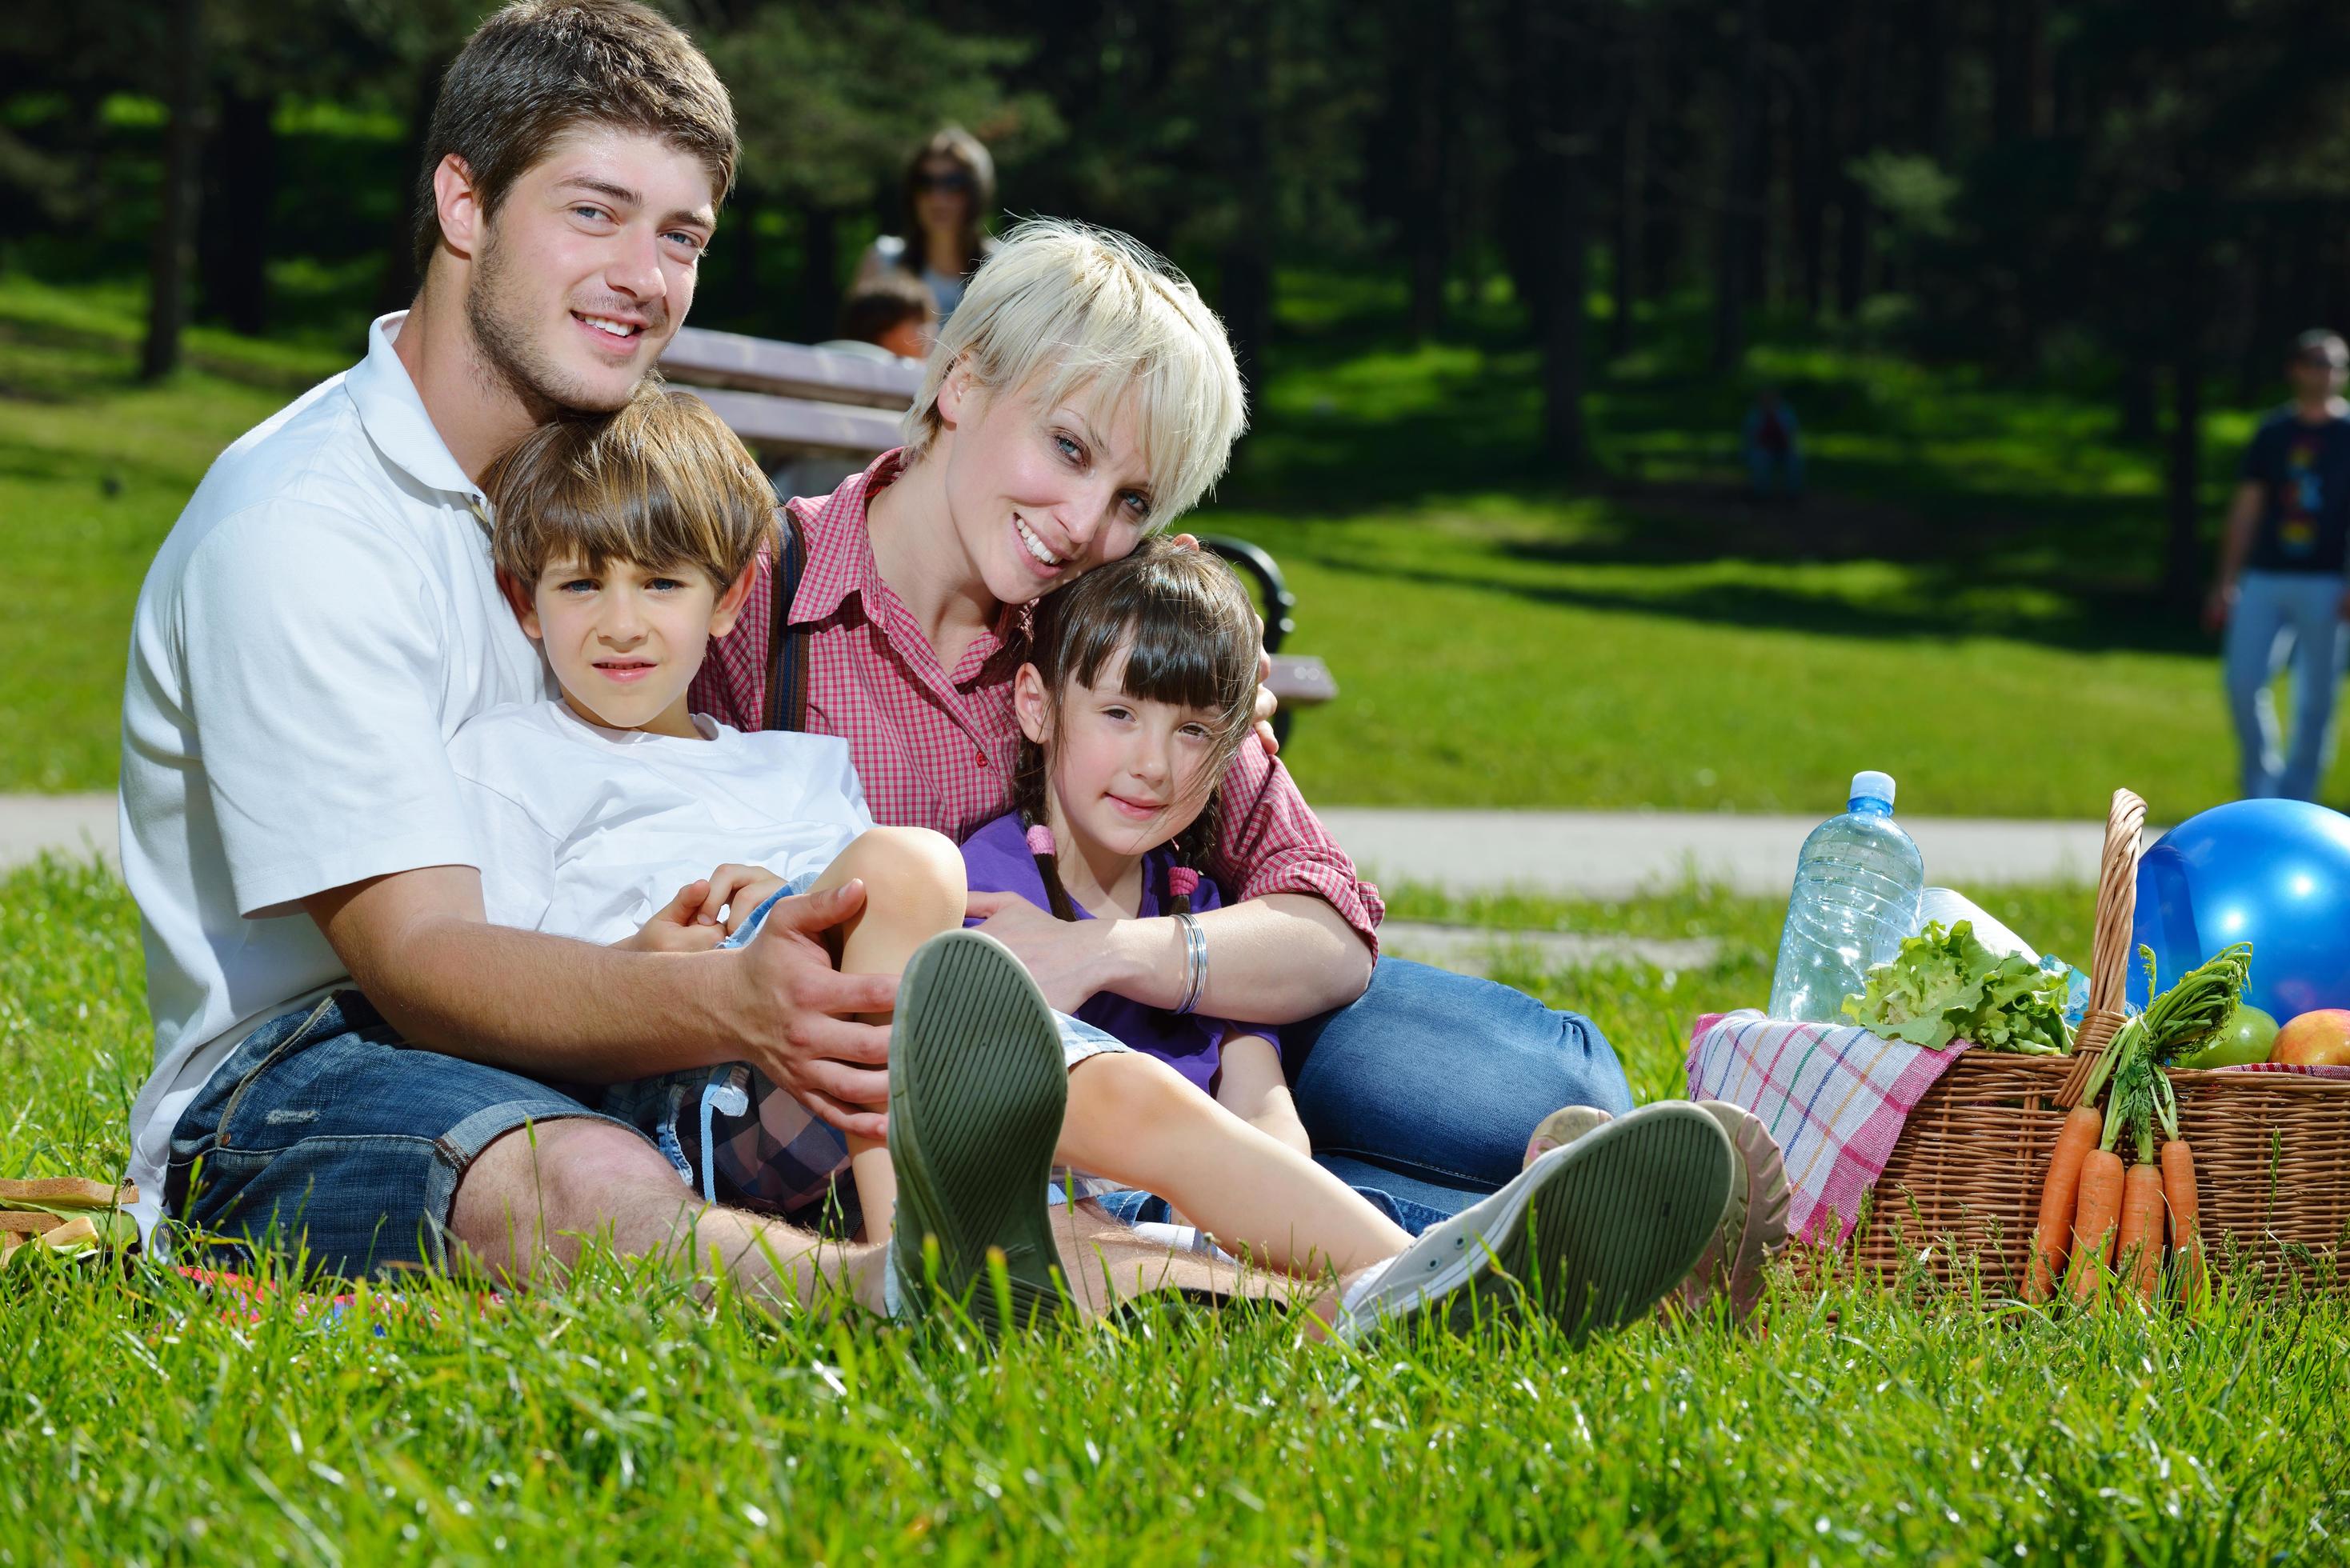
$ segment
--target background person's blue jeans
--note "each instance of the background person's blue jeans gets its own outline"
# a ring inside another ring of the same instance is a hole
[[[2239,579],[2239,597],[2228,624],[2223,649],[2224,681],[2240,745],[2241,791],[2246,797],[2314,800],[2334,746],[2334,712],[2350,648],[2350,632],[2340,614],[2345,578],[2332,572],[2247,571]],[[2293,719],[2288,751],[2281,748],[2271,681],[2289,658],[2292,668]]]
[[[1281,1029],[1284,1064],[1298,1110],[1319,1162],[1356,1187],[1422,1210],[1454,1214],[1518,1174],[1526,1143],[1540,1118],[1565,1105],[1590,1105],[1618,1115],[1631,1107],[1630,1091],[1617,1054],[1595,1023],[1495,982],[1396,959],[1381,959],[1365,994],[1348,1006]]]

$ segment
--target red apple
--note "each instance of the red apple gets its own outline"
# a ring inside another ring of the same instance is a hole
[[[2269,1058],[2272,1063],[2294,1065],[2350,1065],[2350,1009],[2319,1009],[2295,1016],[2280,1030]]]

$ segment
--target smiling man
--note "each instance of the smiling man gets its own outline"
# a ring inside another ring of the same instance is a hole
[[[126,693],[121,807],[124,871],[142,913],[156,1059],[130,1126],[142,1230],[166,1212],[208,1231],[306,1248],[310,1263],[336,1272],[473,1265],[519,1283],[567,1266],[584,1232],[604,1232],[625,1252],[718,1251],[754,1299],[804,1303],[829,1285],[873,1306],[884,1299],[876,1250],[826,1242],[752,1214],[695,1202],[669,1155],[674,1129],[608,1115],[604,1085],[739,1061],[856,1131],[879,1127],[889,1034],[857,1017],[890,1011],[895,981],[832,971],[822,934],[858,914],[858,884],[785,902],[739,950],[666,955],[598,947],[485,923],[477,841],[445,743],[475,713],[548,694],[544,667],[495,584],[478,478],[498,454],[543,422],[626,406],[685,317],[738,153],[731,103],[706,60],[670,22],[624,0],[527,0],[487,19],[443,79],[417,192],[421,288],[412,308],[372,324],[366,358],[237,441],[211,470],[151,566],[135,616]]]

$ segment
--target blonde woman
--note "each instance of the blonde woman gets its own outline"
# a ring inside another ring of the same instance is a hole
[[[1128,237],[1063,221],[1034,221],[1016,227],[979,271],[933,349],[905,441],[827,496],[789,502],[785,571],[763,556],[739,626],[717,643],[694,688],[694,706],[740,728],[801,728],[847,739],[878,822],[930,827],[958,840],[1011,808],[1019,739],[1012,691],[1025,647],[1026,607],[1180,518],[1221,474],[1244,422],[1244,395],[1223,328],[1180,273]],[[1223,907],[1192,917],[1063,922],[1012,895],[973,895],[972,906],[1065,1012],[1106,992],[1163,1009],[1185,1001],[1221,1018],[1280,1025],[1286,1069],[1317,1158],[1415,1227],[1510,1180],[1540,1119],[1566,1104],[1622,1112],[1630,1096],[1613,1050],[1589,1021],[1484,981],[1376,956],[1381,905],[1261,740],[1251,739],[1222,776],[1222,828],[1202,867],[1227,894]],[[784,1110],[789,1169],[830,1175],[846,1158],[837,1132]],[[868,1137],[881,1132],[878,1072],[864,1106],[816,1106],[833,1127]]]

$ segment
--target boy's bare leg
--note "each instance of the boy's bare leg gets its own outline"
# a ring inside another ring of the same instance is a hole
[[[965,868],[959,851],[948,838],[925,828],[879,827],[861,835],[839,855],[808,890],[820,892],[858,878],[866,884],[866,898],[860,911],[837,929],[837,966],[843,973],[899,974],[916,948],[939,932],[961,927],[966,909]],[[850,1162],[868,1241],[884,1241],[890,1233],[896,1187],[886,1145],[853,1137],[848,1141]],[[888,1023],[891,1014],[859,1015],[862,1022]]]
[[[743,1296],[777,1314],[850,1301],[879,1314],[887,1249],[878,1244],[834,1241],[744,1211],[706,1206],[691,1196],[668,1161],[639,1136],[606,1122],[579,1116],[519,1129],[493,1142],[465,1171],[455,1195],[451,1222],[456,1263],[515,1290],[560,1284],[589,1236],[605,1236],[621,1256],[669,1254],[697,1273],[709,1268],[713,1255]],[[1249,1294],[1274,1293],[1281,1282],[1147,1243],[1116,1222],[1078,1211],[1054,1226],[1066,1281],[1081,1312],[1093,1316],[1135,1296],[1172,1287]]]
[[[1072,1069],[1058,1160],[1162,1195],[1225,1248],[1274,1268],[1294,1271],[1329,1268],[1346,1272],[1395,1255],[1409,1245],[1410,1237],[1336,1178],[1301,1153],[1238,1117],[1157,1059],[1135,1053],[1088,1057]]]
[[[514,1289],[561,1282],[588,1236],[604,1236],[621,1256],[669,1254],[696,1271],[708,1268],[712,1251],[743,1293],[773,1311],[813,1307],[831,1297],[881,1311],[881,1248],[830,1241],[742,1211],[707,1207],[692,1196],[668,1160],[638,1134],[604,1121],[577,1116],[515,1129],[494,1141],[467,1168],[453,1199],[451,1221],[458,1262]]]

